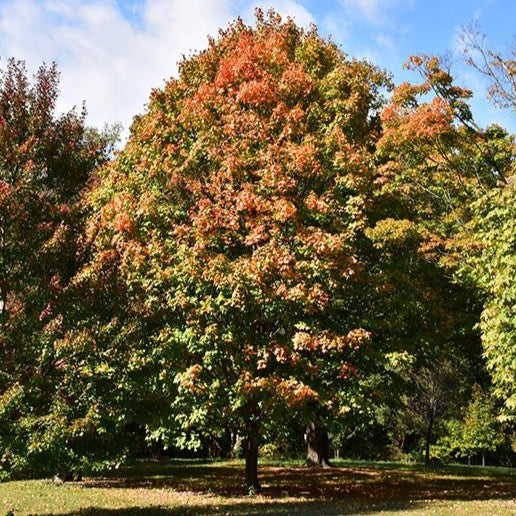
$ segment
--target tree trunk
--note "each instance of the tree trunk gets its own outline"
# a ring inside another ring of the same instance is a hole
[[[68,469],[64,469],[58,473],[54,477],[54,482],[58,483],[77,482],[82,481],[82,473],[79,471],[73,471]]]
[[[428,425],[426,434],[425,439],[425,465],[428,466],[430,465],[430,444],[432,436],[433,425],[435,418],[435,408],[431,413],[428,421]]]
[[[311,422],[307,427],[305,434],[305,440],[307,444],[307,463],[314,464],[324,467],[330,467],[329,454],[329,439],[328,434],[325,428],[315,422]]]
[[[430,440],[428,434],[427,435],[425,441],[425,465],[428,466],[430,465]]]
[[[162,461],[165,457],[165,450],[163,442],[162,442],[160,438],[153,446],[152,453],[152,455],[155,460]]]
[[[482,455],[482,467],[485,467],[485,456],[483,452]]]
[[[245,476],[246,486],[249,491],[257,491],[261,488],[258,479],[258,429],[255,425],[251,425],[248,429],[245,441]]]
[[[243,436],[236,432],[231,432],[231,444],[230,457],[233,458],[242,457],[242,452],[244,448],[244,442],[245,440]]]

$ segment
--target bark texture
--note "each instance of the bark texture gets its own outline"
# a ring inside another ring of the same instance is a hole
[[[260,485],[258,481],[258,448],[259,450],[258,441],[258,432],[251,428],[248,431],[245,441],[245,475],[246,487],[250,490],[258,491],[260,489]]]
[[[330,454],[330,444],[328,434],[325,428],[321,425],[314,422],[311,422],[307,427],[305,434],[305,440],[307,444],[307,463],[318,465],[324,467],[330,467],[329,452]]]

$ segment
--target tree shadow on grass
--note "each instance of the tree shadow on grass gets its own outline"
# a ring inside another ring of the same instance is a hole
[[[514,476],[483,477],[463,476],[462,472],[425,470],[416,471],[397,469],[380,469],[369,467],[340,467],[325,469],[310,468],[262,467],[260,471],[260,480],[262,484],[261,496],[272,499],[288,497],[301,497],[313,499],[341,501],[370,500],[380,503],[386,502],[391,503],[407,500],[472,500],[511,499],[516,497],[516,484]],[[240,497],[246,495],[240,468],[236,466],[176,466],[168,464],[162,469],[153,470],[151,474],[135,476],[127,475],[116,477],[86,480],[82,485],[92,488],[128,488],[171,489],[175,491],[186,491],[202,494],[214,494],[225,497]]]
[[[116,499],[125,500],[126,507],[119,509],[103,508],[101,502],[84,501],[82,509],[73,511],[65,509],[57,516],[83,516],[162,515],[187,516],[196,514],[249,516],[286,515],[339,515],[387,512],[406,509],[430,508],[437,504],[451,505],[463,502],[480,502],[479,507],[485,509],[484,502],[510,511],[516,501],[516,473],[507,470],[502,474],[486,471],[474,477],[469,470],[444,468],[410,468],[349,465],[327,469],[263,465],[260,469],[262,488],[258,497],[249,498],[243,485],[242,464],[234,462],[212,463],[143,463],[131,468],[124,468],[101,478],[88,478],[77,484],[85,490],[100,489],[103,497],[123,488],[131,493],[116,492]]]

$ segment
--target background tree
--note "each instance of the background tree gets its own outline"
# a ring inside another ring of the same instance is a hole
[[[424,450],[425,464],[429,466],[431,457],[430,452],[430,447],[435,438],[437,427],[453,414],[460,405],[460,379],[450,363],[434,363],[432,368],[425,367],[418,370],[414,370],[411,375],[414,389],[412,394],[407,396],[405,408],[409,424],[424,440]]]
[[[94,169],[109,157],[112,137],[85,127],[85,112],[78,113],[74,110],[59,116],[55,113],[59,76],[55,65],[40,67],[31,84],[23,63],[10,59],[0,76],[0,364],[0,466],[4,472],[28,470],[35,471],[42,467],[55,468],[71,450],[66,446],[71,434],[81,432],[79,421],[67,421],[66,408],[71,406],[70,378],[66,374],[67,353],[60,349],[59,340],[66,328],[67,286],[81,263],[78,241],[81,230],[81,195]]]
[[[478,385],[474,388],[471,401],[467,407],[464,420],[463,433],[463,449],[468,456],[476,454],[480,454],[482,459],[482,466],[485,466],[485,453],[489,451],[493,451],[503,444],[505,439],[498,421],[496,417],[498,411],[489,393],[484,393]]]
[[[485,301],[479,324],[488,368],[491,374],[495,387],[495,394],[504,401],[503,418],[514,420],[516,405],[516,325],[514,314],[516,303],[516,237],[514,229],[514,222],[516,215],[516,201],[514,175],[507,185],[503,188],[489,192],[480,198],[473,206],[474,216],[470,223],[463,231],[464,239],[468,238],[467,261],[461,271],[463,278],[474,282],[482,291]]]
[[[452,419],[447,423],[448,431],[438,442],[438,451],[440,455],[456,457],[467,457],[469,465],[472,456],[481,455],[482,466],[485,466],[485,454],[496,450],[504,444],[506,439],[501,423],[497,419],[498,408],[496,404],[495,399],[490,393],[483,391],[479,385],[475,385],[469,403],[464,408],[462,420]]]
[[[372,337],[360,324],[358,294],[364,289],[360,245],[372,174],[372,151],[378,128],[379,89],[386,83],[386,76],[367,62],[348,60],[336,46],[320,38],[314,29],[305,32],[290,21],[283,23],[276,14],[258,14],[256,29],[237,22],[221,33],[205,51],[181,62],[179,78],[152,94],[147,113],[135,120],[128,144],[114,164],[103,171],[100,185],[90,196],[94,212],[90,225],[95,258],[82,276],[103,281],[101,272],[112,267],[123,280],[130,299],[127,316],[116,321],[132,350],[130,354],[160,365],[155,382],[167,395],[169,412],[146,423],[149,434],[184,446],[197,444],[195,434],[216,435],[228,427],[245,437],[247,486],[257,489],[257,455],[260,438],[275,424],[285,424],[294,413],[311,420],[317,412],[349,410],[344,400],[347,385],[352,385],[356,372],[354,363]],[[129,341],[131,321],[147,329]]]
[[[495,125],[482,130],[474,121],[467,101],[471,93],[455,85],[450,74],[436,57],[414,56],[408,66],[419,71],[424,80],[421,84],[402,84],[395,90],[390,103],[383,112],[384,132],[378,146],[377,156],[380,162],[378,181],[382,184],[376,206],[385,206],[385,213],[396,213],[395,217],[381,217],[370,231],[371,239],[410,239],[414,249],[412,262],[435,270],[434,281],[430,284],[430,296],[440,291],[435,285],[447,286],[440,296],[445,303],[454,298],[456,312],[447,325],[437,324],[434,333],[441,333],[442,342],[448,342],[447,347],[460,345],[466,356],[478,356],[476,340],[473,326],[481,305],[485,300],[482,293],[470,282],[458,280],[458,273],[464,264],[464,257],[474,253],[483,237],[470,229],[478,219],[475,206],[486,205],[486,199],[504,197],[510,192],[513,173],[514,140],[501,128]],[[511,352],[500,341],[500,355],[495,351],[490,357],[489,346],[483,325],[484,350],[495,381],[497,377],[497,368],[510,359]],[[489,270],[496,285],[505,276],[506,265],[499,263]],[[508,248],[499,240],[506,258],[514,254],[511,242]],[[484,324],[494,325],[496,321],[484,311]],[[512,339],[515,331],[504,326],[506,338]],[[508,283],[503,289],[503,297],[510,296],[511,288]],[[475,366],[481,376],[482,364],[477,357]],[[445,337],[450,331],[457,335],[452,340]],[[481,276],[485,269],[477,268],[475,273]],[[416,282],[424,278],[418,273]],[[448,316],[454,312],[446,310]],[[501,366],[500,378],[504,370]],[[478,377],[476,381],[485,381]]]
[[[463,241],[471,243],[463,248],[468,258],[466,266],[461,270],[463,280],[469,280],[479,287],[485,300],[480,326],[488,366],[496,387],[495,394],[505,401],[502,418],[513,420],[516,406],[516,359],[514,343],[516,339],[516,328],[513,308],[516,303],[516,285],[514,281],[514,269],[516,261],[516,247],[513,226],[515,216],[514,155],[514,137],[503,139],[503,131],[493,128],[498,135],[498,142],[492,154],[503,158],[507,172],[503,174],[507,181],[498,181],[501,188],[486,192],[473,206],[472,220],[463,230]],[[489,85],[488,94],[493,103],[500,108],[516,109],[516,66],[514,41],[505,54],[487,47],[485,36],[481,34],[479,26],[472,25],[464,29],[462,37],[466,62],[486,77]]]
[[[472,24],[462,31],[461,38],[463,45],[463,50],[468,64],[474,68],[487,79],[489,84],[488,95],[495,105],[501,108],[511,108],[516,111],[516,41],[513,41],[506,54],[494,50],[486,46],[486,37],[482,34],[478,25]]]

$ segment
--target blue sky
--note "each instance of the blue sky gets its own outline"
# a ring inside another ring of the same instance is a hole
[[[496,121],[516,133],[516,120],[510,112],[496,109],[485,100],[485,86],[479,76],[465,66],[462,61],[458,36],[463,26],[476,21],[486,35],[489,46],[503,51],[513,42],[516,11],[516,0],[187,0],[0,0],[0,67],[10,55],[25,60],[30,71],[34,71],[42,61],[57,61],[62,74],[59,107],[63,111],[86,100],[90,123],[99,126],[120,121],[127,129],[133,116],[143,111],[152,87],[160,87],[165,79],[176,73],[176,64],[182,54],[205,48],[208,34],[216,35],[216,31],[238,15],[252,23],[254,8],[258,5],[264,8],[273,7],[283,15],[293,16],[300,25],[316,23],[323,35],[332,37],[348,55],[370,60],[392,72],[396,82],[416,78],[402,68],[402,64],[412,54],[424,52],[428,54],[450,54],[457,83],[475,90],[474,113],[482,126]]]

